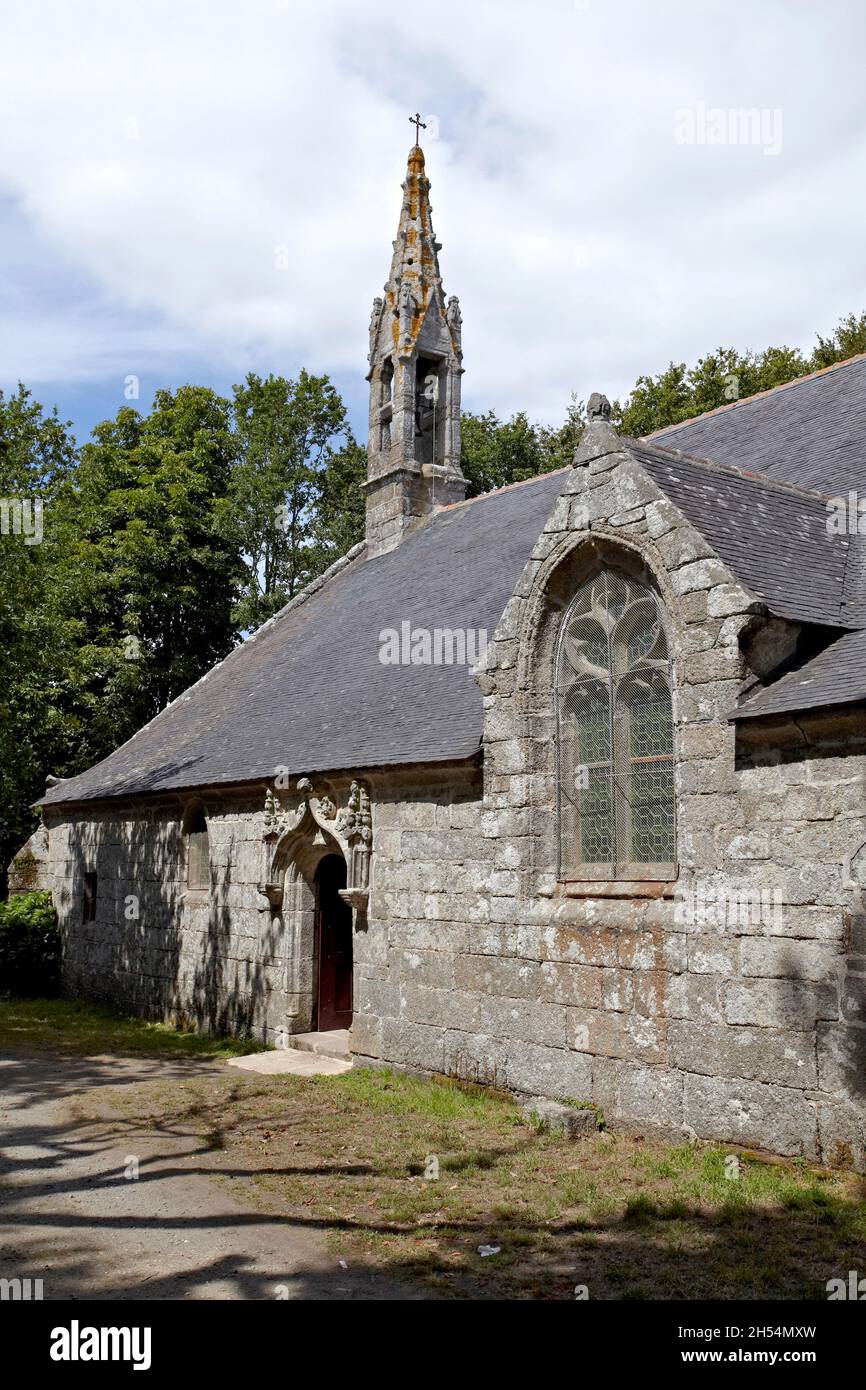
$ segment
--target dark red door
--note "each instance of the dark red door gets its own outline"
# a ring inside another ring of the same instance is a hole
[[[346,864],[341,855],[327,855],[320,862],[316,872],[317,905],[316,920],[318,969],[317,1018],[316,1026],[320,1031],[349,1028],[352,1021],[352,909],[339,895],[339,889],[346,887]]]

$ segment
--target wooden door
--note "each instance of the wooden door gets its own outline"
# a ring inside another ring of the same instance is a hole
[[[316,871],[316,925],[318,976],[316,1028],[321,1031],[350,1028],[352,1020],[353,959],[352,954],[352,909],[339,895],[339,890],[346,886],[346,865],[342,856],[333,854],[323,857]]]

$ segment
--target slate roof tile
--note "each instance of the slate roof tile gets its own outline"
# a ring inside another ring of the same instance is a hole
[[[768,391],[733,403],[686,422],[665,428],[649,436],[650,441],[726,464],[746,466],[769,477],[805,486],[829,495],[845,494],[854,487],[866,498],[866,353]]]
[[[764,598],[773,613],[792,620],[847,627],[857,625],[864,608],[850,606],[854,592],[845,588],[850,538],[828,534],[826,499],[821,494],[712,461],[679,454],[656,444],[633,440],[630,450],[666,495],[676,504],[745,586]]]
[[[746,700],[733,711],[730,717],[737,720],[845,704],[866,700],[866,630],[861,629],[840,636],[827,648],[796,671],[792,671]]]
[[[493,632],[565,481],[562,470],[442,510],[390,552],[370,559],[360,554],[302,603],[288,606],[111,756],[80,775],[53,787],[41,800],[45,804],[273,778],[279,766],[293,774],[465,758],[479,752],[484,701],[468,665],[384,665],[379,661],[381,631],[409,622],[412,628],[465,628]]]

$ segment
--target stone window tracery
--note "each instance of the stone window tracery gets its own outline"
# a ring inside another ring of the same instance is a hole
[[[672,877],[676,859],[673,730],[670,663],[661,607],[655,593],[645,584],[611,567],[584,582],[567,609],[560,628],[556,662],[557,776],[559,831],[559,877],[564,880]]]

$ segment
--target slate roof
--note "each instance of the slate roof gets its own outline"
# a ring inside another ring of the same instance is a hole
[[[294,774],[470,757],[480,748],[483,710],[482,694],[467,665],[384,665],[379,660],[381,630],[409,622],[412,627],[485,629],[489,640],[565,481],[565,469],[442,510],[389,553],[370,558],[360,554],[301,603],[291,604],[107,759],[74,778],[56,785],[41,799],[42,805],[273,778],[279,766]]]
[[[831,495],[844,494],[853,488],[866,493],[866,353],[811,375],[652,434],[649,440],[721,463],[745,467],[775,479],[790,482]]]
[[[641,441],[626,441],[630,451],[746,587],[765,599],[772,613],[792,620],[845,627],[857,626],[864,611],[855,588],[846,584],[852,538],[828,535],[826,498],[820,494],[712,461],[675,453],[659,445]],[[860,546],[856,546],[856,566],[860,565]]]
[[[754,484],[766,492],[766,503],[779,525],[763,524],[764,501],[751,510],[734,505],[717,513],[713,505],[704,510],[701,531],[743,581],[766,597],[771,609],[783,616],[850,628],[866,627],[866,536],[820,538],[820,527],[826,523],[826,498],[855,492],[866,499],[866,353],[800,379],[652,434],[644,443],[711,458],[716,467],[728,465],[760,475]],[[738,719],[866,700],[866,636],[860,631],[841,636],[819,655],[744,702],[731,716]],[[803,502],[799,516],[793,499],[785,503],[770,484],[790,484],[824,498],[822,504]],[[686,492],[694,486],[688,482],[673,499],[695,521]],[[733,524],[726,539],[724,517]],[[704,500],[713,500],[708,488]]]
[[[799,669],[791,672],[745,701],[732,712],[731,717],[736,720],[849,703],[866,700],[866,629],[840,635],[830,646]]]
[[[483,712],[482,695],[467,665],[382,665],[379,633],[407,622],[413,627],[494,630],[569,472],[561,470],[440,511],[390,553],[370,558],[362,551],[301,601],[292,603],[105,761],[47,791],[44,805],[272,779],[278,767],[298,774],[467,758],[480,750]],[[866,627],[866,537],[829,537],[825,495],[866,487],[866,355],[819,374],[624,445],[745,586],[781,617],[838,630]],[[817,658],[746,700],[731,717],[742,718],[866,699],[866,631],[841,636]]]

